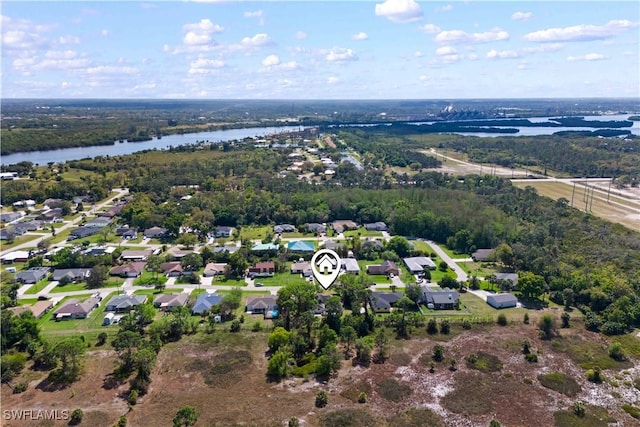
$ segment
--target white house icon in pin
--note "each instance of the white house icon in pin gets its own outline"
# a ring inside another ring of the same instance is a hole
[[[311,260],[311,267],[313,275],[317,281],[325,290],[329,288],[337,278],[340,273],[340,256],[335,252],[328,249],[322,249],[314,254]]]

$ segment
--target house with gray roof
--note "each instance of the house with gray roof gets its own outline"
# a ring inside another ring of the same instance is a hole
[[[78,282],[86,280],[89,276],[91,272],[91,268],[71,268],[69,269],[54,269],[52,276],[52,280],[56,281],[60,281],[66,277],[71,282]]]
[[[53,316],[56,321],[72,319],[86,319],[92,311],[100,305],[100,300],[96,297],[91,297],[82,302],[76,299],[70,299],[62,306],[55,311],[54,310]]]
[[[491,294],[487,295],[487,303],[491,306],[497,309],[503,308],[516,307],[517,305],[517,299],[514,295],[507,293],[499,293],[495,294]]]
[[[122,294],[114,297],[109,300],[106,305],[105,311],[122,312],[127,312],[133,309],[140,304],[144,304],[147,300],[147,295],[130,295]]]
[[[405,265],[411,274],[417,274],[423,272],[425,268],[432,270],[436,270],[436,265],[431,258],[427,257],[409,257],[402,259]]]
[[[163,237],[167,234],[168,230],[166,228],[158,227],[152,227],[148,229],[146,229],[143,233],[144,237],[147,238],[158,238]]]
[[[192,313],[195,315],[200,315],[211,310],[215,306],[219,305],[222,300],[222,296],[218,294],[205,292],[199,295],[191,309]]]
[[[309,261],[300,261],[292,264],[290,270],[292,275],[293,274],[301,274],[305,277],[309,277],[313,274],[312,273],[311,265]]]
[[[133,262],[117,266],[112,268],[109,273],[110,275],[115,276],[134,278],[140,276],[144,270],[147,262]]]
[[[356,259],[354,258],[342,258],[340,259],[341,263],[341,270],[346,273],[349,274],[353,274],[358,275],[360,272],[360,267]]]
[[[337,233],[341,233],[345,231],[352,230],[354,230],[358,228],[358,226],[354,221],[350,220],[334,220],[331,225],[335,232]]]
[[[419,301],[427,305],[427,308],[436,310],[445,309],[454,309],[458,307],[460,298],[459,294],[456,290],[452,290],[448,288],[442,289],[433,289],[426,286],[422,286],[422,299]]]
[[[517,273],[495,273],[495,278],[498,283],[503,283],[507,286],[501,286],[501,289],[516,289],[519,277]]]
[[[226,263],[209,263],[204,267],[203,277],[213,277],[219,275],[225,274],[226,270],[227,272],[228,264]]]
[[[163,311],[169,311],[173,310],[173,308],[186,305],[189,298],[189,294],[182,292],[180,293],[168,294],[164,294],[160,295],[155,299],[153,303],[154,307],[158,308]]]
[[[23,284],[34,284],[44,279],[50,271],[49,267],[34,267],[22,272],[16,273],[15,280]]]
[[[399,274],[399,270],[397,266],[394,262],[390,260],[385,260],[382,264],[376,265],[367,265],[367,273],[371,275],[388,275],[392,274],[397,275]]]
[[[274,233],[279,234],[286,232],[294,232],[296,231],[295,226],[294,226],[290,224],[281,224],[274,226]]]
[[[276,297],[272,295],[267,295],[265,296],[261,296],[251,297],[247,300],[246,307],[246,312],[250,314],[263,314],[265,319],[270,319],[278,317],[278,310],[276,302]]]
[[[473,252],[471,256],[473,260],[477,262],[481,262],[490,261],[495,257],[493,249],[479,249],[474,252]]]
[[[388,227],[387,226],[384,222],[379,221],[377,222],[364,224],[365,229],[371,231],[388,231]]]
[[[214,233],[214,237],[219,238],[227,238],[232,236],[233,231],[233,227],[227,226],[217,226],[215,229]]]
[[[306,227],[309,232],[314,233],[325,233],[326,231],[326,225],[319,223],[307,223],[303,225]]]
[[[397,301],[401,299],[405,295],[399,292],[377,292],[375,291],[370,293],[370,303],[371,307],[374,312],[379,313],[390,312],[393,307]]]

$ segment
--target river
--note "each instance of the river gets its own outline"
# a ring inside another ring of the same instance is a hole
[[[214,143],[221,143],[227,141],[239,140],[248,137],[262,137],[267,135],[301,130],[302,126],[283,126],[281,127],[264,127],[233,129],[175,135],[169,135],[142,142],[117,142],[113,145],[64,148],[56,150],[24,152],[5,155],[0,158],[0,163],[6,165],[15,164],[25,160],[39,165],[45,165],[50,162],[61,163],[67,161],[100,156],[113,156],[124,155],[150,149],[165,149],[171,146],[193,144],[199,141],[206,141]]]
[[[0,164],[15,164],[22,161],[27,161],[40,165],[44,165],[50,162],[61,163],[66,161],[107,155],[111,156],[124,155],[150,149],[165,149],[169,147],[195,143],[199,141],[218,142],[218,143],[242,139],[248,137],[262,137],[266,135],[301,130],[303,126],[284,126],[280,127],[267,127],[235,129],[206,132],[164,136],[160,139],[133,143],[125,142],[121,143],[117,142],[113,145],[66,148],[55,150],[17,153],[0,157]],[[470,135],[482,137],[497,137],[549,135],[561,131],[597,130],[593,128],[547,127],[521,127],[513,126],[520,131],[515,134],[481,133],[468,133],[454,132],[460,135]],[[627,120],[630,114],[622,115],[584,116],[584,120],[614,121]],[[640,121],[634,121],[631,128],[621,128],[621,130],[629,130],[632,134],[640,136]],[[551,117],[536,117],[528,119],[533,122],[541,122],[548,121]],[[434,123],[432,122],[419,122],[423,123]],[[358,125],[362,126],[373,126],[371,125]]]

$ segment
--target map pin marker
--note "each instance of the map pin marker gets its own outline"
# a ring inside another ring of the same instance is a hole
[[[316,252],[311,259],[311,266],[312,272],[315,278],[326,291],[336,280],[340,272],[341,264],[339,255],[331,249],[323,249]]]

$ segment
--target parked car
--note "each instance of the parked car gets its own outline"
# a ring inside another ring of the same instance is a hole
[[[259,282],[257,282],[253,285],[255,285],[255,287],[260,287],[264,286],[263,283]]]

